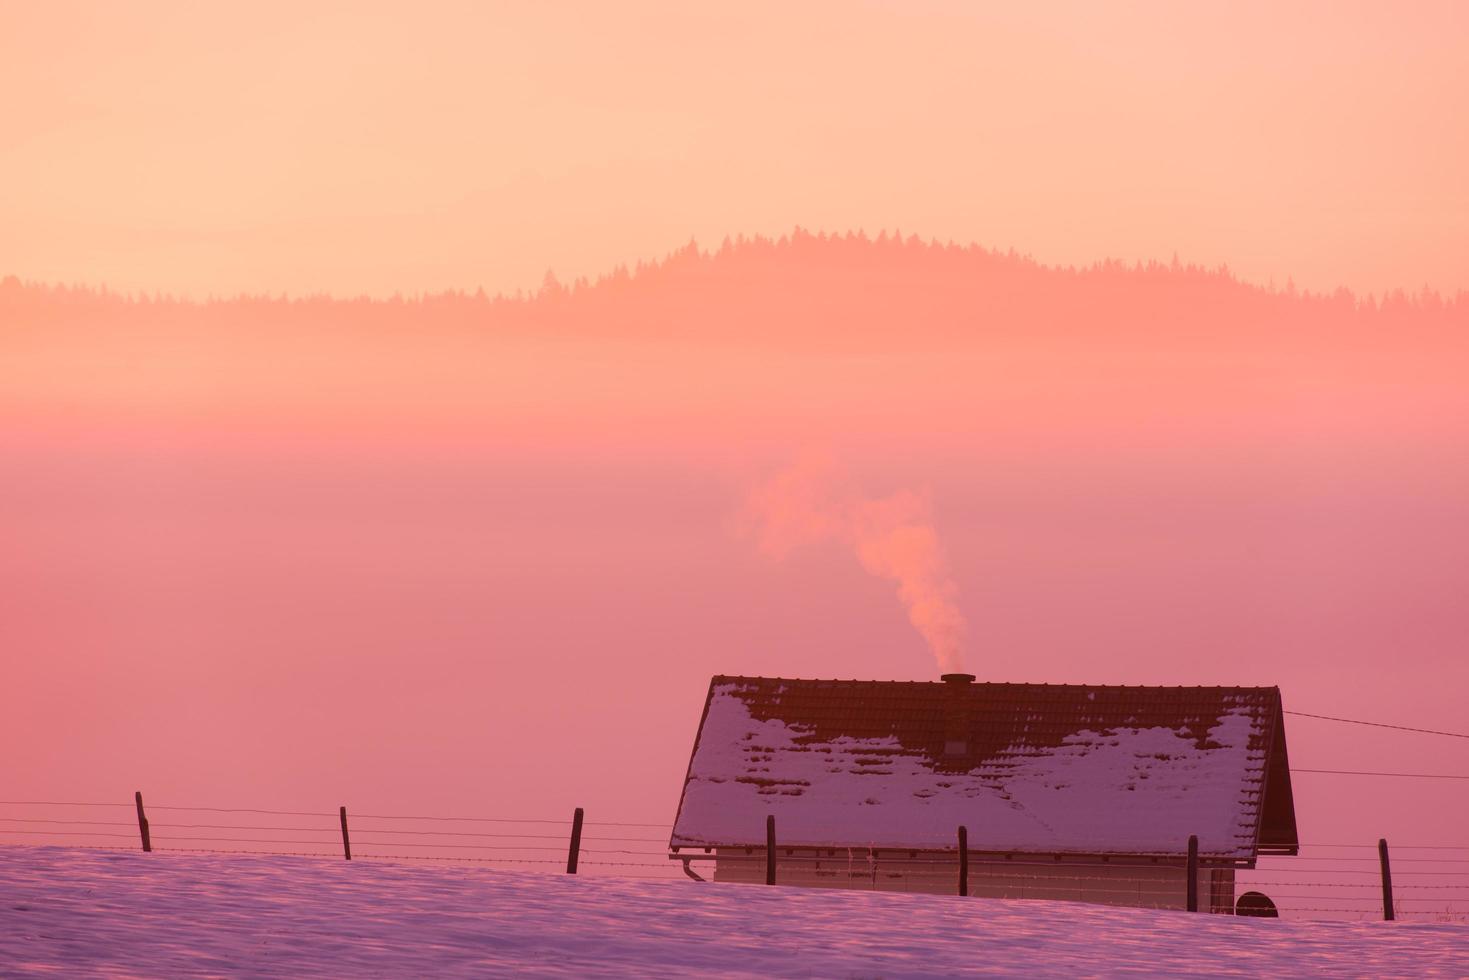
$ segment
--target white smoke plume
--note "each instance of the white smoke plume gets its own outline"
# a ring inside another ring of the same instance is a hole
[[[894,582],[911,622],[931,648],[943,673],[962,671],[961,648],[966,624],[956,604],[957,591],[932,521],[928,494],[904,489],[884,498],[866,498],[846,485],[828,459],[811,459],[796,464],[754,488],[746,503],[761,552],[777,560],[802,547],[832,540],[849,547],[867,572]]]

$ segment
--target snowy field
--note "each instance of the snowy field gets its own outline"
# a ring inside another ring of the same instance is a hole
[[[982,973],[1022,976],[1233,974],[1260,976],[1469,977],[1469,927],[1453,924],[1288,922],[1050,903],[569,876],[311,858],[154,854],[18,846],[0,848],[0,976],[556,976],[742,976],[915,977]]]

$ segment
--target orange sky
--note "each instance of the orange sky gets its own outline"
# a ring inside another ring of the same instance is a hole
[[[628,3],[471,3],[0,3],[0,274],[202,294],[239,291],[369,293],[482,286],[491,291],[536,286],[549,266],[567,279],[666,251],[693,236],[713,246],[727,233],[883,227],[1022,250],[1050,262],[1172,256],[1320,289],[1469,288],[1469,127],[1463,126],[1469,11],[1464,4],[1278,4]]]

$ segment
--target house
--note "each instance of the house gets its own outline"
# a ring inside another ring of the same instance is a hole
[[[966,827],[970,896],[1061,899],[1160,908],[1186,907],[1186,852],[1191,834],[1199,838],[1198,908],[1219,912],[1233,911],[1236,869],[1253,868],[1258,855],[1299,852],[1280,691],[1272,687],[1159,687],[974,683],[973,674],[946,674],[939,683],[716,676],[711,680],[672,834],[669,854],[693,877],[740,882],[765,882],[767,816],[774,816],[778,883],[953,894],[957,891],[958,827]]]

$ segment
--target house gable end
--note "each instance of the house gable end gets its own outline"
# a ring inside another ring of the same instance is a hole
[[[1283,715],[1283,705],[1277,700],[1274,715],[1273,738],[1262,784],[1263,793],[1257,848],[1258,853],[1295,855],[1300,852]]]

